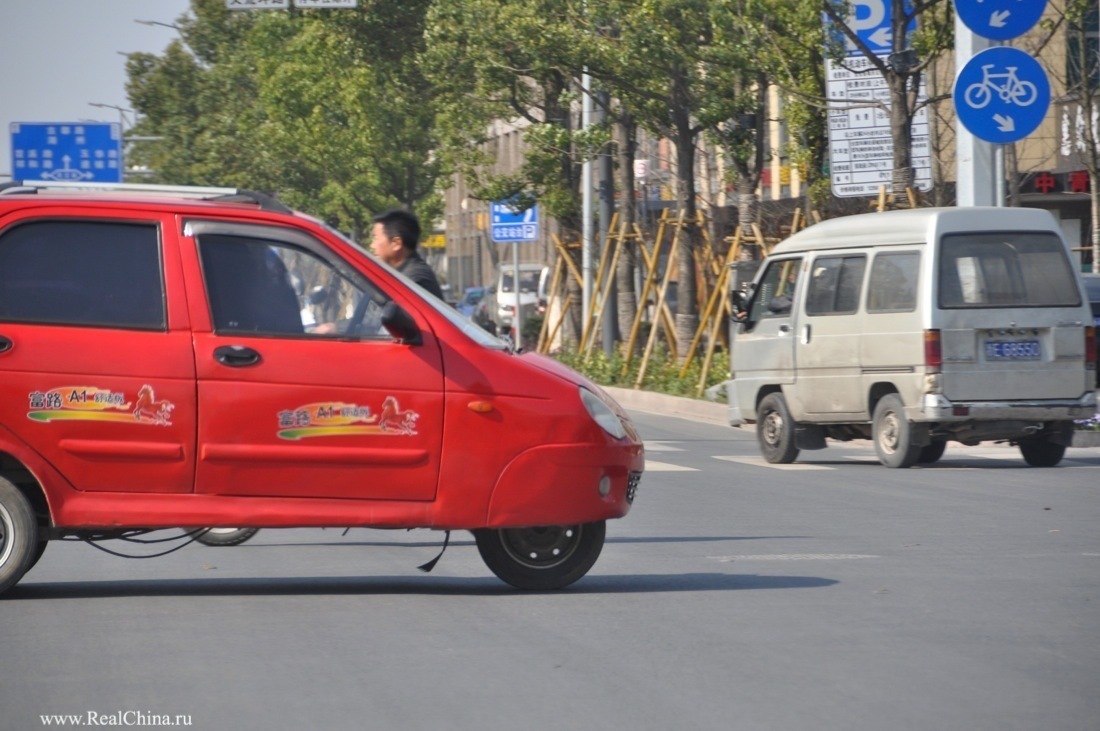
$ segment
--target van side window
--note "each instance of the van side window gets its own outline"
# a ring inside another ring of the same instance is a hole
[[[878,254],[873,260],[869,277],[866,308],[869,313],[899,312],[915,311],[917,299],[917,285],[919,273],[920,252]]]
[[[318,256],[304,249],[281,242],[235,235],[204,234],[199,237],[200,256],[215,331],[263,335],[344,336],[380,337],[380,312],[387,298],[364,281],[353,281]]]
[[[806,313],[812,315],[852,314],[858,311],[860,295],[864,271],[866,267],[866,257],[862,255],[837,257],[819,257],[813,262],[810,281],[806,301]]]
[[[974,233],[945,235],[940,245],[938,292],[940,306],[944,308],[1045,306],[1079,306],[1080,299],[1075,276],[1064,245],[1057,235],[1050,233],[1020,232]]]
[[[792,307],[798,276],[801,269],[801,259],[790,259],[770,262],[759,281],[748,309],[747,320],[750,324],[766,317],[785,317],[790,315]]]
[[[24,223],[6,231],[0,239],[0,320],[137,329],[166,329],[165,300],[158,229],[156,225],[114,223],[91,221],[55,221]]]

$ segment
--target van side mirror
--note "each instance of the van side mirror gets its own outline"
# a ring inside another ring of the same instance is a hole
[[[419,329],[411,315],[392,300],[382,307],[381,318],[381,324],[394,339],[406,345],[421,345],[423,341]]]

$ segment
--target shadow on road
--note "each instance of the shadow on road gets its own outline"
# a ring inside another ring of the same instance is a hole
[[[513,589],[491,577],[465,578],[445,577],[319,577],[247,578],[30,583],[18,585],[6,593],[4,601],[55,599],[87,599],[161,596],[182,597],[247,596],[412,595],[499,596],[525,597],[534,594],[566,598],[579,595],[820,588],[835,585],[838,581],[819,577],[769,576],[750,574],[691,573],[683,574],[591,575],[567,589],[549,592],[524,592]]]

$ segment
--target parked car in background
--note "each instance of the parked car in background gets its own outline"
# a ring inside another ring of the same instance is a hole
[[[1083,274],[1083,280],[1090,304],[1094,327],[1100,329],[1100,273]],[[1098,368],[1096,383],[1098,389],[1100,389],[1100,368]],[[1096,337],[1100,338],[1100,334]]]
[[[467,287],[457,305],[458,312],[466,317],[472,317],[477,306],[485,297],[487,291],[485,287]]]

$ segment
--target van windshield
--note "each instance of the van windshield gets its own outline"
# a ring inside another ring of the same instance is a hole
[[[985,308],[1035,306],[1079,306],[1081,302],[1077,282],[1064,245],[1056,234],[1041,232],[994,232],[945,235],[941,240],[938,276],[939,306],[945,309]]]
[[[520,293],[535,293],[538,288],[540,271],[525,271],[521,269],[519,273],[520,277]],[[513,291],[514,270],[502,269],[500,291],[509,293]]]

